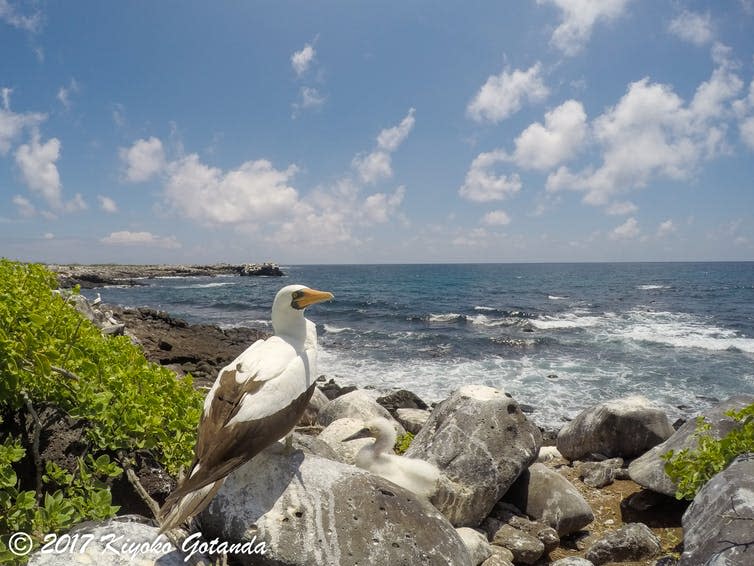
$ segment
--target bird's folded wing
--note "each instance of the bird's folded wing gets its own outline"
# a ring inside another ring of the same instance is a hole
[[[208,414],[203,414],[200,423],[195,459],[190,473],[178,491],[184,493],[198,489],[223,477],[250,459],[267,446],[283,437],[295,423],[298,415],[303,413],[313,393],[316,382],[285,406],[279,410],[262,418],[244,421],[237,421],[230,425],[227,424],[237,413],[245,397],[257,394],[268,382],[253,379],[240,383],[236,382],[236,370],[224,370],[218,379],[219,385],[216,390]]]

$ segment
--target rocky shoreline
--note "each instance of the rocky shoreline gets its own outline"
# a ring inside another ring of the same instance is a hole
[[[237,275],[242,276],[281,276],[285,275],[278,265],[273,263],[224,264],[206,265],[120,265],[114,264],[82,265],[76,264],[62,265],[52,264],[45,266],[57,274],[60,288],[70,288],[78,284],[81,288],[95,288],[113,285],[121,285],[132,286],[144,284],[142,280],[159,277],[179,277]]]
[[[665,414],[642,397],[618,399],[586,409],[548,441],[509,394],[486,386],[466,385],[432,408],[410,391],[398,391],[376,398],[375,392],[343,387],[323,378],[294,437],[295,452],[289,456],[277,443],[232,474],[193,527],[202,537],[240,543],[250,539],[265,543],[265,556],[236,554],[231,563],[299,566],[306,564],[435,564],[501,566],[516,564],[583,566],[606,564],[695,566],[717,557],[721,564],[754,564],[751,524],[754,519],[754,492],[754,458],[742,457],[702,489],[691,506],[674,498],[675,486],[665,472],[661,453],[695,445],[695,421],[689,421],[676,431]],[[192,325],[150,309],[128,309],[78,304],[82,313],[88,307],[104,332],[123,331],[142,346],[148,359],[197,376],[196,386],[208,386],[218,369],[264,333],[249,329],[224,330],[208,325]],[[343,441],[376,415],[390,420],[398,431],[416,434],[405,456],[432,461],[441,470],[441,480],[430,502],[421,501],[404,489],[353,466],[356,451],[371,440]],[[704,415],[712,424],[712,433],[719,437],[735,425],[725,412],[753,403],[754,396],[740,395],[720,404]],[[88,527],[119,533],[129,530],[118,519]],[[174,550],[154,558],[179,563],[185,554]],[[143,540],[156,536],[156,527],[141,525]],[[36,554],[29,564],[54,564]],[[152,496],[162,500],[165,490]],[[100,564],[109,565],[104,552]]]

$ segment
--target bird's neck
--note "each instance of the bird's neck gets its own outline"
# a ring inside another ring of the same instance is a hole
[[[302,311],[289,309],[273,311],[272,322],[273,328],[275,335],[287,340],[298,349],[303,348],[306,341],[307,331],[307,322]]]
[[[384,453],[393,454],[396,437],[395,431],[391,427],[391,431],[385,431],[375,438],[374,449],[376,453]]]

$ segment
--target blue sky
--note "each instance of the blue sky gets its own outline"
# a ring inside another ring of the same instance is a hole
[[[217,262],[344,263],[500,261],[754,260],[754,1],[538,0],[495,2],[88,2],[0,1],[0,256],[47,262]]]

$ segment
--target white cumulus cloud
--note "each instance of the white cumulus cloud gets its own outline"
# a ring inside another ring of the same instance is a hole
[[[303,75],[310,67],[317,52],[311,44],[307,43],[302,49],[293,53],[290,58],[292,66],[298,77],[299,76]]]
[[[698,46],[702,46],[712,41],[714,35],[710,12],[702,14],[686,10],[683,11],[672,19],[668,27],[669,32],[683,40]]]
[[[640,233],[640,231],[637,220],[633,217],[631,217],[622,224],[616,227],[610,234],[610,238],[614,240],[623,240],[636,238]]]
[[[153,247],[171,249],[180,248],[181,245],[174,236],[161,237],[145,231],[140,232],[122,231],[116,231],[101,239],[100,242],[107,245],[122,246],[136,246]]]
[[[393,194],[380,193],[376,193],[366,197],[360,209],[361,214],[365,221],[369,223],[383,223],[388,222],[390,218],[397,210],[401,204],[405,195],[405,187],[399,186]]]
[[[658,237],[664,237],[675,232],[677,228],[675,224],[671,218],[660,223],[658,227],[657,232]]]
[[[0,155],[7,155],[11,148],[14,142],[24,130],[34,130],[48,117],[44,114],[40,113],[15,113],[10,108],[10,97],[12,89],[5,87],[0,90],[0,95],[2,98],[2,108],[0,108]]]
[[[601,151],[602,163],[598,166],[589,166],[576,173],[563,166],[549,175],[546,185],[549,192],[567,189],[583,192],[585,202],[598,206],[608,205],[618,194],[646,186],[655,178],[686,180],[694,176],[702,162],[726,151],[725,139],[726,121],[732,114],[733,100],[743,87],[743,83],[723,57],[724,49],[717,49],[716,61],[718,65],[709,80],[699,85],[692,100],[688,103],[675,93],[670,85],[655,83],[646,78],[630,84],[625,95],[617,103],[595,119],[591,125],[591,132]]]
[[[168,204],[183,215],[207,225],[220,224],[260,223],[284,217],[298,201],[298,192],[288,184],[298,169],[292,165],[284,170],[278,170],[269,161],[262,159],[243,163],[238,168],[226,171],[203,164],[195,153],[168,164],[164,195]]]
[[[501,210],[495,210],[489,212],[484,215],[481,221],[484,224],[490,226],[501,226],[508,225],[511,221],[510,217],[505,211]]]
[[[56,138],[52,138],[44,143],[40,142],[39,135],[35,133],[29,143],[19,146],[15,154],[15,159],[26,185],[34,192],[40,194],[52,209],[59,209],[63,208],[61,197],[62,186],[56,163],[60,155],[60,141]]]
[[[162,143],[158,138],[152,137],[148,139],[142,139],[138,140],[129,148],[120,148],[120,157],[126,167],[126,180],[133,182],[142,182],[148,180],[156,174],[164,170],[166,164],[165,155]]]
[[[316,88],[304,86],[299,90],[299,100],[298,100],[292,104],[293,110],[293,118],[296,118],[302,110],[322,107],[326,99]]]
[[[519,175],[515,173],[509,176],[502,174],[496,174],[493,168],[497,163],[509,161],[509,156],[503,151],[498,150],[490,152],[481,153],[474,159],[466,175],[464,183],[459,190],[459,194],[465,199],[477,202],[487,202],[501,200],[516,193],[521,189],[522,185]]]
[[[496,123],[512,115],[521,108],[525,100],[531,103],[541,102],[549,95],[549,90],[545,84],[541,75],[541,64],[537,63],[525,71],[517,69],[511,72],[504,70],[498,75],[491,75],[475,96],[467,106],[467,114],[474,120],[478,122],[486,121]]]
[[[352,166],[358,173],[362,181],[369,184],[375,183],[382,179],[390,178],[393,174],[391,160],[391,153],[395,152],[407,137],[415,125],[415,108],[410,108],[407,114],[397,126],[383,129],[377,137],[377,148],[371,152],[356,155],[352,161]]]
[[[610,22],[619,18],[625,11],[626,7],[630,0],[536,0],[540,4],[553,4],[561,11],[561,23],[554,31],[550,42],[566,55],[573,56],[581,52],[591,36],[593,28],[600,22]]]
[[[105,212],[110,213],[114,213],[118,212],[118,208],[116,202],[112,198],[105,196],[101,195],[97,195],[97,198],[100,204],[100,208]]]
[[[545,114],[545,124],[537,123],[532,124],[523,131],[515,141],[515,150],[512,158],[520,167],[543,170],[548,169],[573,157],[579,150],[586,139],[588,131],[587,124],[587,117],[582,104],[574,100],[569,100]]]

